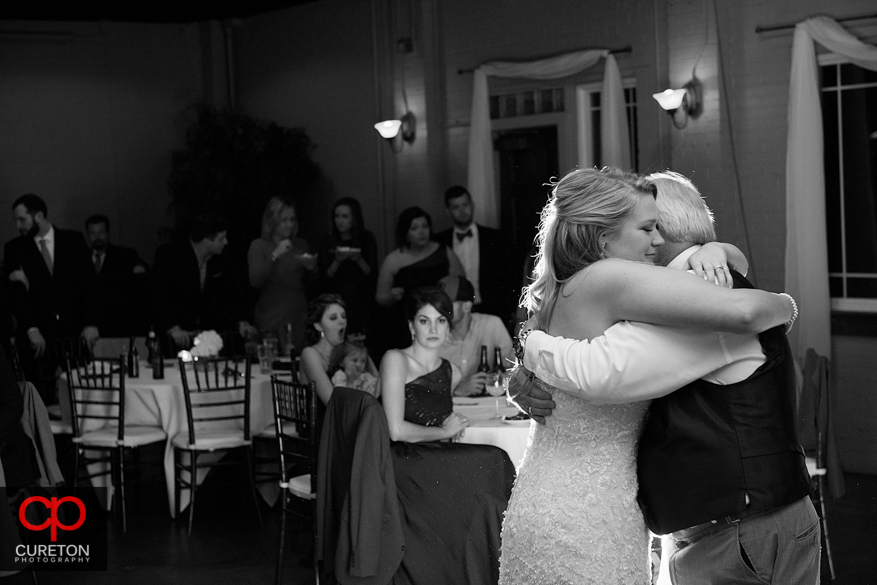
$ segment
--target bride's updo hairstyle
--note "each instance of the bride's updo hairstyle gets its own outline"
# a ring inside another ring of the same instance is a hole
[[[537,239],[539,249],[534,270],[535,281],[524,290],[522,304],[532,313],[536,313],[538,326],[543,329],[548,327],[561,286],[581,270],[606,256],[601,245],[601,235],[614,233],[633,213],[640,196],[647,195],[655,197],[657,193],[655,186],[643,177],[614,168],[606,167],[601,169],[579,169],[572,171],[555,183],[548,202],[542,211]]]

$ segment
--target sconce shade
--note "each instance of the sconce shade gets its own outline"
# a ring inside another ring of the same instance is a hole
[[[397,119],[392,120],[386,120],[373,125],[383,138],[388,139],[393,139],[398,133],[402,125],[402,121]]]
[[[653,97],[664,110],[672,111],[680,107],[684,98],[685,98],[687,91],[684,87],[681,89],[667,89],[662,92],[653,94]]]

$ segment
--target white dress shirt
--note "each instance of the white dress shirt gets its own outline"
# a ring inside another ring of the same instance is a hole
[[[591,342],[554,337],[540,331],[533,331],[526,340],[524,365],[544,381],[562,390],[598,404],[618,404],[651,399],[666,395],[699,378],[720,385],[734,383],[746,379],[766,360],[757,336],[695,330],[625,321],[615,324]],[[684,251],[668,267],[680,268],[700,246]]]
[[[462,265],[467,279],[472,284],[475,291],[475,297],[474,302],[476,305],[482,302],[480,294],[479,281],[480,252],[478,242],[478,228],[476,223],[472,222],[470,226],[465,229],[460,229],[455,226],[452,235],[452,248]],[[472,237],[467,237],[460,241],[456,234],[461,234],[471,229]]]
[[[463,339],[457,339],[451,333],[440,349],[440,356],[459,368],[463,377],[470,376],[476,372],[480,362],[480,349],[482,345],[487,346],[489,366],[493,366],[495,348],[499,347],[504,361],[503,364],[507,370],[511,369],[513,355],[512,342],[507,330],[499,317],[492,315],[477,313],[472,313],[469,329]]]

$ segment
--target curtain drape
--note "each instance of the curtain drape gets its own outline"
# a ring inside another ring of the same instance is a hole
[[[468,188],[472,196],[480,223],[492,227],[499,227],[499,196],[496,190],[493,168],[493,153],[489,109],[488,76],[505,77],[520,77],[543,80],[563,77],[577,73],[594,65],[601,59],[610,55],[607,49],[577,51],[554,57],[527,62],[488,62],[478,67],[474,72],[470,127],[470,137],[468,161]],[[620,75],[616,64],[614,70],[620,87]],[[621,92],[621,111],[624,116],[623,89]],[[626,119],[623,138],[627,139]],[[607,58],[607,76],[610,69]],[[619,147],[612,145],[613,151]],[[623,168],[629,168],[629,163]]]
[[[605,166],[613,166],[625,170],[631,170],[631,161],[626,106],[621,76],[614,55],[610,54],[606,58],[604,79],[601,97],[601,163]]]
[[[794,34],[789,98],[786,173],[786,221],[785,290],[797,299],[801,314],[788,338],[794,354],[802,364],[806,350],[811,347],[820,355],[831,356],[830,315],[825,199],[825,181],[823,151],[823,131],[819,82],[814,41],[865,69],[877,71],[877,47],[864,44],[846,31],[833,19],[821,15],[798,23]]]

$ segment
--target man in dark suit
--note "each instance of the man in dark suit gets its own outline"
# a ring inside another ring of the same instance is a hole
[[[518,264],[510,259],[508,242],[503,243],[499,230],[477,224],[474,220],[474,205],[470,194],[467,189],[461,186],[453,186],[446,191],[444,197],[446,208],[454,224],[452,228],[435,234],[435,240],[453,250],[463,265],[466,277],[472,284],[475,289],[475,303],[473,308],[475,312],[492,314],[498,316],[505,322],[509,321],[514,309],[515,302],[520,292],[516,287],[519,272],[513,268]]]
[[[194,334],[202,330],[214,330],[221,335],[235,328],[244,338],[253,330],[246,317],[246,304],[242,279],[221,254],[227,243],[227,220],[211,213],[206,213],[197,217],[188,237],[162,246],[157,250],[153,267],[153,302],[156,333],[167,334],[178,348],[190,348]]]
[[[50,371],[64,359],[57,343],[60,339],[81,336],[91,344],[98,338],[93,300],[93,272],[90,268],[86,246],[82,235],[75,231],[55,228],[47,217],[48,213],[46,203],[35,194],[26,194],[16,200],[12,208],[19,236],[5,244],[4,271],[10,282],[17,337],[24,347],[30,346],[32,353],[22,352],[22,360],[29,379],[37,383],[47,404],[53,401],[54,385],[45,386],[42,382],[43,375],[36,370],[36,361],[32,358],[42,358],[41,371]]]
[[[110,221],[106,215],[94,214],[85,221],[86,239],[89,247],[96,280],[95,290],[97,306],[101,308],[97,316],[99,330],[104,337],[122,337],[145,334],[150,324],[150,315],[146,264],[139,258],[136,249],[115,245],[109,242]]]

